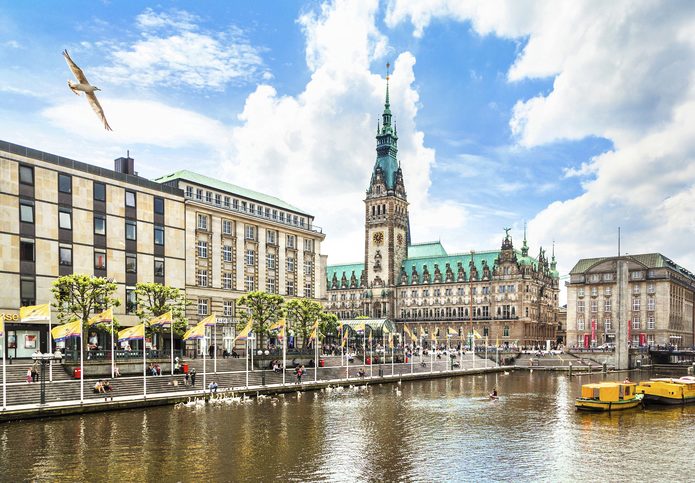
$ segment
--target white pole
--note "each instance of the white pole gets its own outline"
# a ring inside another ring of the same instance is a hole
[[[143,349],[143,398],[146,399],[147,391],[146,393],[147,388],[146,379],[147,374],[146,373],[146,339],[145,328],[143,328],[142,351]]]
[[[370,338],[370,378],[374,377],[373,376],[373,367],[374,363],[373,350],[373,338],[371,335]],[[373,329],[372,331],[372,336],[373,334]],[[366,329],[365,332],[366,334]]]
[[[346,380],[349,380],[349,353],[350,349],[349,344],[349,334],[346,340],[346,351],[345,358],[346,376]],[[343,329],[343,330],[347,330],[347,326],[346,328],[344,324]],[[342,344],[341,342],[341,346],[342,348]]]
[[[6,364],[5,366],[6,358],[5,354],[6,350],[6,337],[5,330],[6,332],[4,321],[2,324],[3,328],[2,339],[2,361],[3,383],[3,410],[7,409],[6,408]]]
[[[315,361],[314,359],[315,367],[314,365],[315,373],[314,381],[317,382],[317,377],[319,362],[319,351],[318,347],[319,343],[319,330],[317,325],[316,333],[316,337],[314,341],[315,347]]]
[[[392,371],[392,377],[394,374],[394,354],[395,342],[393,339],[393,334],[391,337],[391,343],[392,361],[392,365],[391,363]]]
[[[203,392],[205,395],[206,389],[206,350],[203,350]],[[208,348],[207,347],[207,343],[204,336],[203,335],[203,340],[202,338],[204,349]]]
[[[48,353],[52,354],[53,353],[52,346],[52,324],[51,320],[50,303],[49,306],[49,328],[47,340],[48,340]],[[52,361],[49,360],[49,382],[52,382]]]
[[[486,335],[485,348],[485,368],[489,367],[488,366],[488,338]]]
[[[83,340],[84,331],[85,330],[81,329],[80,340],[80,401],[82,405],[84,402],[84,370],[83,357],[84,353]]]
[[[246,372],[245,370],[246,376],[246,386],[248,389],[249,383],[249,338],[247,334],[246,343],[246,352],[245,357],[246,361]]]
[[[286,383],[286,353],[287,335],[287,331],[286,327],[287,323],[285,320],[285,325],[284,325],[282,330],[283,338],[283,362],[282,366],[283,370],[283,377],[282,379],[283,387]]]
[[[170,374],[173,375],[174,373],[174,346],[173,339],[174,325],[173,316],[170,325]]]
[[[475,335],[473,334],[471,334],[471,345],[473,353],[473,368],[475,369],[476,356],[475,345]]]
[[[432,347],[431,346],[430,357],[430,373],[433,373],[434,353],[437,350]],[[436,343],[432,345],[435,347],[436,347]]]
[[[215,318],[215,324],[213,327],[213,337],[212,344],[214,347],[214,371],[213,371],[216,375],[217,371],[217,352],[218,352],[216,344],[216,330],[217,322]]]
[[[254,358],[253,360],[254,354],[254,348],[255,344],[254,343],[256,338],[254,333],[252,337],[247,337],[247,340],[251,340],[251,345],[250,343],[251,349],[250,348],[251,366],[251,371],[255,370],[254,369]]]
[[[115,354],[114,331],[113,316],[112,314],[111,321],[111,378],[114,379],[115,377]]]
[[[411,352],[410,356],[411,370],[411,374],[413,374],[414,370],[414,351],[415,347],[414,342],[411,337]]]

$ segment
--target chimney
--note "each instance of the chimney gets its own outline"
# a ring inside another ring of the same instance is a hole
[[[114,159],[114,170],[117,172],[129,175],[138,175],[134,170],[134,159],[130,157],[128,149],[126,157],[122,157]]]

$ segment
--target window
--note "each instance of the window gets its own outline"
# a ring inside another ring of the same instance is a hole
[[[592,287],[591,290],[591,296],[595,296],[594,297],[598,295],[598,288],[596,287]]]
[[[232,203],[232,207],[234,210],[238,210],[239,208],[239,203],[238,199],[233,199]]]
[[[311,298],[312,296],[312,286],[311,282],[307,282],[305,283],[304,292],[304,297]]]
[[[643,278],[643,272],[640,271],[630,272],[630,278],[638,280]]]
[[[247,275],[245,278],[245,290],[248,292],[254,291],[255,287],[254,276],[252,275]]]
[[[66,193],[70,194],[72,191],[72,176],[64,174],[58,174],[58,190],[62,193]]]
[[[204,298],[200,298],[199,297],[197,306],[198,308],[198,315],[203,316],[207,316],[209,312],[209,300]]]
[[[230,317],[234,315],[234,302],[229,300],[225,300],[224,302],[223,300],[223,315],[226,316]]]
[[[249,212],[252,214],[256,213],[255,212],[255,204],[253,203],[249,203]]]
[[[137,296],[134,287],[126,287],[126,297],[125,303],[126,307],[126,314],[134,314],[137,310]]]
[[[208,245],[207,241],[198,240],[197,245],[197,256],[200,258],[208,258]]]
[[[72,230],[71,217],[71,210],[63,208],[59,210],[59,228],[68,230]]]
[[[203,199],[203,190],[199,188],[197,188],[196,191],[196,199],[200,201],[204,200]]]
[[[294,272],[295,264],[295,259],[292,257],[287,257],[286,263],[287,265],[287,271],[290,272]]]
[[[233,257],[232,246],[228,245],[224,245],[222,248],[223,261],[226,262],[231,262],[233,261]]]
[[[164,227],[160,225],[154,225],[154,241],[155,245],[164,245]]]
[[[604,304],[604,312],[609,312],[612,310],[611,303],[611,299],[605,299]]]
[[[296,246],[296,236],[294,235],[287,235],[287,247],[290,248],[295,248]]]
[[[304,247],[304,251],[309,252],[313,252],[314,246],[314,240],[310,239],[304,239],[303,242]]]
[[[632,323],[632,329],[640,329],[641,327],[641,321],[639,315],[640,314],[635,314],[635,316],[633,316]]]
[[[606,273],[604,274],[603,275],[603,280],[606,281],[612,281],[613,279],[613,273]]]
[[[577,312],[580,313],[584,313],[585,311],[585,305],[583,300],[579,300],[581,301],[577,301]]]
[[[278,211],[276,210],[272,210],[272,218],[273,220],[277,220],[278,218]]]
[[[653,297],[649,297],[647,301],[648,303],[647,310],[652,311],[656,310],[655,309],[655,300]]]
[[[605,287],[604,290],[604,295],[607,296],[611,296],[612,292],[612,288],[610,287]]]
[[[255,226],[251,225],[246,225],[245,228],[245,238],[248,240],[255,240]]]
[[[189,186],[186,186],[186,197],[191,198],[193,197],[193,187]]]
[[[277,232],[274,230],[268,230],[266,233],[266,240],[267,244],[276,245],[277,239]]]
[[[599,274],[591,274],[589,278],[590,282],[598,282],[599,280]]]
[[[610,332],[612,329],[612,323],[611,319],[607,318],[605,319],[604,320],[604,331],[606,332]]]
[[[266,281],[266,292],[269,293],[276,293],[276,282],[275,278],[271,277],[268,277]]]
[[[311,275],[313,271],[313,262],[310,260],[306,260],[304,263],[304,272],[307,276],[311,276]]]
[[[247,266],[253,266],[254,264],[255,258],[255,254],[254,250],[246,250],[245,261]]]
[[[154,276],[160,277],[164,277],[165,273],[165,264],[164,259],[159,258],[155,258],[154,261]]]
[[[207,287],[208,285],[208,271],[206,270],[197,270],[196,274],[197,278],[197,285],[201,287]]]
[[[286,295],[291,296],[295,295],[295,286],[294,281],[288,280],[286,283]]]
[[[106,217],[103,215],[98,215],[94,214],[94,235],[106,235]]]
[[[103,251],[95,251],[94,254],[94,269],[97,270],[106,270],[106,253]]]
[[[647,293],[652,294],[656,293],[655,292],[655,286],[653,283],[649,283],[647,287]]]
[[[33,167],[19,165],[19,180],[21,184],[32,185],[34,184],[34,172]]]
[[[647,324],[647,328],[650,329],[655,329],[655,318],[654,314],[649,314],[648,317]]]
[[[130,220],[126,220],[125,225],[125,232],[126,240],[136,240],[137,238],[137,226],[135,221]]]
[[[164,214],[164,199],[160,197],[154,197],[154,213],[157,214]]]
[[[242,201],[241,204],[241,210],[244,212],[248,211],[247,210],[247,203],[246,201]]]
[[[280,221],[284,223],[285,221],[285,214],[284,212],[280,212]]]
[[[584,329],[585,331],[585,322],[583,317],[581,318],[577,318],[577,330],[583,331]]]
[[[205,196],[205,201],[209,203],[213,202],[212,201],[212,192],[208,191],[206,191]]]
[[[20,260],[24,261],[35,262],[35,245],[33,241],[28,241],[20,240]]]
[[[222,288],[225,289],[232,289],[232,273],[228,272],[223,272],[222,275]]]
[[[126,254],[126,273],[136,273],[137,271],[137,258],[135,254]]]
[[[224,199],[224,207],[226,208],[230,208],[230,201],[231,201],[229,196],[225,196]]]
[[[59,265],[70,266],[72,265],[72,248],[66,247],[59,247]]]
[[[585,293],[585,291],[583,287],[577,289],[577,296],[580,297],[584,297]]]
[[[638,298],[634,298],[633,300],[632,307],[633,311],[639,311],[641,306],[640,299]]]
[[[503,336],[505,337],[509,337],[509,326],[504,326],[503,332]]]
[[[197,221],[197,226],[199,230],[207,230],[208,228],[208,216],[203,214],[198,214],[197,217],[198,223]]]
[[[222,234],[227,235],[232,235],[233,231],[233,222],[230,220],[223,219],[222,222]]]
[[[135,208],[136,206],[136,196],[135,192],[130,191],[126,191],[125,194],[125,203],[126,207],[130,207]]]
[[[30,278],[22,278],[20,282],[20,302],[22,306],[35,305],[35,283],[34,279]]]
[[[271,253],[267,254],[266,263],[268,269],[273,271],[276,267],[276,258],[275,254],[269,254]]]
[[[640,294],[640,287],[639,285],[635,285],[634,287],[633,285],[633,294]]]
[[[266,218],[270,218],[270,210],[269,208],[265,208],[265,216]]]
[[[221,195],[219,194],[215,194],[215,203],[216,205],[220,205],[221,203]]]

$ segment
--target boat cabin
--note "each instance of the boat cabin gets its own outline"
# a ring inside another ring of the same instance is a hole
[[[605,383],[586,384],[582,386],[582,392],[581,397],[585,399],[592,399],[600,401],[611,402],[633,398],[636,392],[636,383],[621,383],[607,382]]]

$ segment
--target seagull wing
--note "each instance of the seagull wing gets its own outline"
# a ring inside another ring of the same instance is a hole
[[[106,130],[111,131],[113,130],[109,125],[107,121],[103,110],[96,96],[93,92],[87,92],[86,96],[90,104],[93,109],[97,114],[102,121]]]
[[[66,50],[64,49],[63,54],[70,69],[73,73],[78,82],[82,84],[89,84],[87,79],[83,72],[74,62],[71,58]]]

